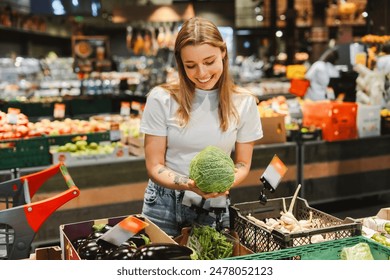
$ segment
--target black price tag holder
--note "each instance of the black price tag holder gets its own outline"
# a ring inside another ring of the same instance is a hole
[[[271,161],[260,178],[261,183],[263,184],[263,188],[260,192],[259,200],[261,204],[266,204],[267,200],[267,197],[265,193],[266,190],[271,191],[269,192],[274,193],[279,184],[286,173],[288,168],[286,166],[280,159],[277,155],[274,155]]]

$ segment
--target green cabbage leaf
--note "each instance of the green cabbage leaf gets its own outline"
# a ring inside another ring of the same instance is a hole
[[[374,260],[372,253],[368,244],[363,242],[362,242],[350,247],[344,247],[341,252],[340,257],[343,260]]]
[[[197,154],[191,161],[189,169],[189,176],[203,192],[209,193],[214,192],[224,192],[232,186],[235,178],[234,163],[230,156],[225,153],[222,149],[214,146],[208,146]]]

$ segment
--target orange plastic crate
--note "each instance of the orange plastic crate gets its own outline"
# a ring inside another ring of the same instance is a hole
[[[303,117],[303,126],[314,126],[322,130],[322,138],[327,141],[333,141],[354,139],[357,138],[357,127],[356,123],[357,113],[357,104],[354,102],[321,101],[320,101],[314,102],[306,102],[302,105]]]

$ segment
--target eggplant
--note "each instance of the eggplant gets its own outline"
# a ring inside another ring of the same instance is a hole
[[[79,237],[81,238],[77,238],[75,239],[71,242],[73,246],[77,251],[80,246],[81,245],[86,241],[88,240],[84,237]]]
[[[137,248],[141,246],[146,245],[150,243],[150,239],[147,235],[142,233],[143,234],[137,234],[128,239],[127,242],[135,244],[135,245]]]
[[[102,239],[97,239],[96,242],[100,247],[100,253],[102,253],[98,256],[101,258],[104,258],[110,254],[118,248],[119,247]]]
[[[102,255],[101,246],[93,239],[89,239],[91,240],[87,240],[78,247],[77,251],[80,258],[84,260],[92,260],[101,259]]]
[[[135,252],[132,258],[134,260],[192,260],[191,256],[194,254],[193,250],[185,246],[176,244],[166,243],[153,243],[145,245],[138,248]]]
[[[118,247],[118,248],[114,250],[108,255],[103,259],[108,260],[131,260],[134,254],[137,249],[134,247],[130,245],[127,246],[123,244]]]
[[[99,239],[97,238],[101,237],[104,233],[100,231],[94,231],[88,235],[87,238],[87,239],[92,240]]]

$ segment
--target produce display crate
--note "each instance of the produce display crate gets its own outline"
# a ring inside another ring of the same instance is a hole
[[[343,248],[347,247],[351,247],[359,243],[363,242],[368,244],[372,255],[375,260],[390,260],[390,248],[386,247],[367,238],[362,236],[355,236],[336,240],[326,241],[319,243],[300,246],[298,247],[288,248],[271,252],[266,252],[247,255],[230,258],[230,259],[243,260],[341,260],[340,254]]]
[[[322,131],[322,137],[324,140],[329,142],[343,140],[356,139],[358,134],[357,131],[357,103],[353,102],[341,102],[325,100],[326,101],[305,102],[302,106],[303,117],[302,124],[307,127],[314,126],[320,128]]]
[[[283,198],[269,199],[265,206],[258,201],[241,203],[235,204],[229,207],[231,229],[235,231],[239,236],[241,244],[245,246],[256,253],[273,251],[310,244],[314,235],[320,235],[327,240],[334,240],[348,237],[361,235],[362,229],[362,223],[349,219],[343,220],[318,210],[309,206],[306,200],[297,197],[292,213],[299,220],[307,220],[310,216],[310,212],[312,212],[312,216],[315,221],[313,229],[292,233],[285,233],[277,229],[270,230],[255,223],[246,217],[250,214],[258,220],[264,221],[267,218],[280,218],[280,212],[283,211]],[[285,197],[285,201],[287,209],[293,197]]]
[[[48,141],[50,146],[59,145],[65,145],[66,143],[70,143],[74,142],[78,139],[85,139],[88,143],[93,142],[97,142],[95,143],[110,141],[110,135],[109,131],[105,132],[86,133],[82,134],[72,134],[53,136],[48,136]]]
[[[31,244],[36,234],[42,225],[52,213],[64,204],[79,195],[79,190],[75,185],[65,165],[58,164],[41,171],[4,182],[0,184],[0,215],[0,259],[7,259],[12,260],[29,258],[31,248]],[[36,201],[32,200],[37,191],[42,187],[47,180],[57,174],[61,174],[65,181],[67,189],[44,200]]]
[[[114,226],[128,216],[120,216],[118,217],[114,217],[91,220],[68,224],[60,225],[60,239],[62,254],[61,258],[64,260],[79,260],[81,259],[77,251],[71,242],[78,238],[85,237],[92,233],[92,228],[94,224],[107,224],[111,226]],[[156,225],[148,219],[140,214],[133,215],[149,224],[144,230],[146,234],[149,236],[152,243],[168,243],[177,244],[176,242]]]
[[[49,143],[47,137],[33,137],[35,138],[24,139],[6,140],[0,141],[0,170],[4,170],[8,169],[29,167],[44,166],[50,165],[52,161],[50,151]]]

